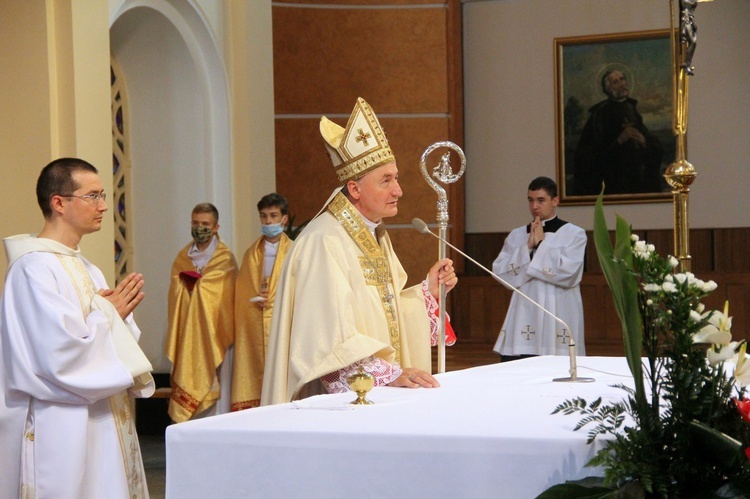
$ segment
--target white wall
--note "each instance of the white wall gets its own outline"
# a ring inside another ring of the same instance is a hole
[[[197,202],[212,201],[220,211],[220,236],[240,258],[250,241],[256,239],[259,225],[255,204],[262,194],[272,191],[275,186],[271,10],[270,2],[231,2],[224,0],[109,0],[112,50],[124,75],[129,101],[132,159],[131,205],[128,214],[133,224],[134,270],[145,274],[147,297],[135,313],[143,333],[140,342],[157,372],[168,372],[171,366],[162,353],[167,327],[167,300],[171,264],[178,251],[190,241],[189,228],[190,212]]]
[[[627,2],[604,0],[488,0],[464,2],[465,143],[467,159],[466,186],[466,232],[505,232],[528,221],[526,187],[531,179],[541,174],[556,179],[554,96],[554,38],[669,28],[669,0],[631,0]],[[693,62],[697,74],[690,79],[688,158],[699,174],[690,194],[690,227],[750,227],[750,197],[746,193],[750,180],[747,159],[750,155],[750,100],[747,95],[750,67],[746,62],[750,51],[750,0],[718,0],[698,5],[696,12],[699,41]],[[636,228],[672,228],[672,203],[625,204],[606,206],[607,213],[619,212]],[[560,212],[562,217],[587,229],[593,227],[593,208],[589,206],[564,206]]]
[[[138,308],[136,317],[143,332],[141,343],[157,371],[170,370],[162,352],[167,330],[167,299],[171,265],[178,251],[190,241],[190,214],[196,203],[214,200],[207,177],[211,169],[206,165],[207,147],[203,83],[185,43],[174,26],[163,16],[150,8],[135,8],[124,13],[111,28],[111,42],[112,50],[122,69],[127,87],[130,117],[132,172],[130,188],[132,203],[127,209],[133,232],[130,237],[134,247],[133,271],[144,273],[146,298]]]

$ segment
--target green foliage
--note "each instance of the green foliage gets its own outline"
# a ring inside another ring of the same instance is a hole
[[[552,414],[561,413],[567,415],[578,413],[585,416],[574,428],[574,432],[594,422],[597,425],[589,431],[587,443],[592,443],[597,436],[602,434],[613,433],[624,423],[626,408],[623,404],[615,404],[602,406],[602,399],[599,398],[589,404],[583,398],[577,397],[572,400],[566,401],[556,407]]]
[[[537,499],[641,499],[645,497],[645,492],[643,486],[637,481],[631,482],[621,488],[616,488],[605,486],[602,479],[598,477],[589,477],[584,479],[554,486],[537,496]]]
[[[603,209],[603,197],[601,193],[596,202],[595,211],[594,240],[603,273],[612,291],[615,305],[622,324],[624,349],[629,367],[634,376],[636,391],[636,397],[641,403],[645,403],[645,391],[641,374],[641,346],[642,324],[637,297],[637,283],[632,270],[632,252],[630,244],[630,228],[621,216],[617,218],[616,244],[614,249],[610,240]]]
[[[298,226],[294,226],[295,215],[289,214],[289,220],[284,230],[286,234],[290,239],[295,240],[296,238],[311,220],[307,220]]]
[[[750,452],[750,402],[743,399],[750,372],[744,342],[731,342],[731,320],[727,312],[703,312],[701,301],[717,287],[715,283],[702,281],[689,272],[675,273],[678,262],[673,257],[661,258],[653,247],[633,236],[626,221],[618,216],[614,248],[611,243],[600,196],[596,204],[594,236],[601,267],[610,287],[622,327],[625,352],[634,381],[634,389],[624,387],[626,395],[622,401],[604,403],[601,398],[589,403],[581,398],[564,401],[552,413],[583,416],[573,430],[589,428],[588,443],[599,437],[607,437],[604,446],[587,465],[603,468],[603,489],[571,483],[553,487],[539,497],[750,497]],[[737,365],[730,377],[725,369],[725,360]]]

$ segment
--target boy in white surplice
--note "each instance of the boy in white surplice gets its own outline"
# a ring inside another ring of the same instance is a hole
[[[501,277],[565,322],[570,327],[570,331],[564,331],[560,323],[517,293],[513,294],[506,317],[494,349],[507,361],[515,357],[534,355],[568,355],[570,335],[574,338],[578,355],[585,355],[583,309],[579,286],[582,276],[587,237],[584,230],[579,227],[558,218],[556,211],[559,201],[556,182],[546,177],[538,177],[531,182],[528,188],[528,204],[533,219],[530,224],[514,229],[505,240],[502,250],[493,264],[493,272]]]

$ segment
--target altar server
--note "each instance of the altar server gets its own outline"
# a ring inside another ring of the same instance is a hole
[[[375,384],[415,388],[440,386],[431,373],[430,341],[435,342],[438,328],[435,313],[440,282],[450,291],[457,282],[452,260],[443,259],[434,264],[420,285],[404,289],[407,278],[383,225],[383,219],[397,214],[399,198],[403,195],[398,179],[399,170],[385,135],[371,107],[360,97],[345,128],[321,117],[320,131],[342,187],[336,189],[321,210],[295,241],[282,270],[271,328],[261,404],[286,402],[309,394],[348,391],[347,378],[362,367],[375,377]]]
[[[62,158],[49,163],[40,174],[35,191],[46,222],[39,235],[18,235],[3,240],[9,267],[0,307],[0,490],[1,498],[148,498],[148,493],[129,395],[150,396],[154,390],[150,364],[136,344],[140,331],[130,315],[144,297],[142,274],[129,274],[113,289],[109,290],[102,272],[82,256],[78,245],[84,235],[100,230],[107,207],[104,191],[95,166],[77,158]]]
[[[226,409],[217,408],[216,404],[222,395],[222,382],[225,400],[229,398],[231,370],[227,365],[219,371],[227,356],[227,352],[234,339],[234,292],[237,264],[231,251],[219,238],[219,212],[212,203],[202,203],[195,206],[191,215],[191,235],[194,240],[179,252],[172,265],[168,304],[169,326],[165,350],[166,355],[173,364],[171,376],[171,394],[168,411],[172,421],[183,422],[196,416],[228,411],[229,404],[227,400]]]
[[[574,337],[578,355],[585,355],[583,310],[579,284],[582,277],[587,237],[584,230],[557,217],[557,208],[559,201],[556,182],[546,177],[537,177],[528,185],[528,202],[532,220],[529,224],[515,229],[507,237],[500,253],[493,264],[493,272],[501,277],[565,322],[571,329],[565,331],[560,323],[517,293],[513,293],[506,317],[494,349],[506,360],[533,355],[568,355],[570,336]]]
[[[235,338],[231,402],[231,410],[236,411],[259,406],[265,363],[265,359],[278,280],[283,263],[292,241],[283,231],[289,221],[287,199],[277,193],[264,195],[257,205],[261,226],[261,237],[249,247],[244,256],[236,283],[235,300]]]

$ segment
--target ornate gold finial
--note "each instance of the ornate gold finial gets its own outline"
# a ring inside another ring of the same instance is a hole
[[[695,180],[697,173],[693,165],[687,161],[687,150],[686,143],[687,131],[689,76],[694,74],[692,62],[697,43],[697,27],[695,19],[695,10],[698,3],[713,0],[678,0],[679,37],[672,37],[673,89],[673,106],[674,110],[673,131],[676,138],[676,154],[675,161],[669,165],[664,174],[665,179],[672,188],[674,217],[674,240],[675,256],[680,262],[682,272],[690,270],[688,201],[689,187]],[[674,0],[670,0],[670,20],[671,32],[675,31]]]

